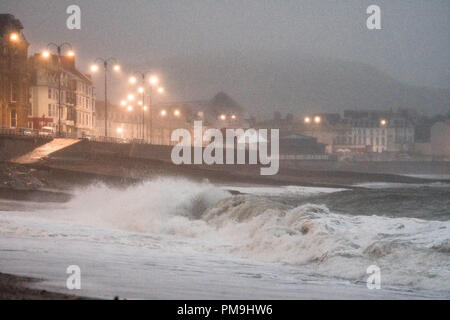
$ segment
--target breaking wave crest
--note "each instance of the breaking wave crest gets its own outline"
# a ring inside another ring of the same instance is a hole
[[[268,262],[283,263],[300,267],[302,271],[356,281],[365,279],[367,266],[374,264],[381,268],[383,282],[395,285],[406,285],[421,288],[450,290],[450,244],[449,221],[427,221],[409,218],[391,218],[379,216],[348,215],[331,212],[325,205],[305,204],[295,207],[284,204],[264,196],[248,195],[232,196],[229,192],[205,182],[201,183],[184,180],[169,178],[150,181],[125,189],[111,189],[103,185],[91,186],[78,192],[76,197],[68,203],[65,213],[70,212],[69,216],[84,223],[100,224],[138,232],[193,238],[209,244],[202,247],[251,259]]]

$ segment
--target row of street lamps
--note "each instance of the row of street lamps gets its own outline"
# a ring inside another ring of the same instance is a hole
[[[75,54],[70,43],[66,42],[59,44],[51,43],[47,44],[47,49],[42,52],[42,57],[48,59],[51,55],[51,50],[56,48],[56,52],[58,61],[58,135],[61,136],[61,87],[62,65],[63,49],[67,49],[65,56],[74,57]],[[129,82],[134,85],[137,81],[135,75],[139,75],[142,80],[142,86],[137,90],[141,95],[141,99],[138,104],[142,105],[142,138],[145,139],[145,111],[150,108],[152,96],[151,95],[153,89],[156,88],[157,93],[162,94],[166,91],[163,87],[155,87],[159,84],[159,80],[156,76],[152,75],[149,77],[150,89],[148,93],[149,105],[145,105],[145,91],[144,87],[146,77],[149,72],[134,72],[132,76],[129,78]],[[114,57],[105,58],[99,57],[94,62],[89,69],[94,73],[99,71],[99,64],[103,64],[104,74],[104,87],[105,109],[105,137],[108,137],[108,127],[107,123],[108,119],[108,73],[112,63],[112,70],[118,72],[122,69]],[[12,33],[10,36],[10,40],[16,42],[19,38],[18,34]],[[128,100],[134,100],[134,95],[130,94],[128,96]],[[179,116],[180,114],[179,110],[175,110],[174,116]],[[133,107],[129,105],[127,110],[132,111]],[[165,117],[165,111],[160,114]],[[124,101],[122,101],[121,105],[124,105]],[[150,122],[150,129],[152,124]]]
[[[137,103],[142,109],[142,138],[144,141],[146,137],[145,122],[145,113],[149,108],[150,112],[150,133],[152,128],[152,101],[152,93],[155,88],[157,93],[162,94],[165,92],[165,89],[159,85],[159,78],[154,75],[149,71],[145,72],[136,71],[129,79],[130,84],[134,85],[138,83],[138,78],[140,78],[140,87],[136,90],[140,96],[140,98]],[[135,98],[134,94],[130,93],[127,97],[127,100],[122,100],[121,103],[122,106],[127,106],[128,104],[127,111],[133,111],[133,106],[131,103]],[[145,90],[146,84],[146,80],[148,77],[149,87],[148,91]],[[148,104],[146,104],[146,96],[148,99]]]

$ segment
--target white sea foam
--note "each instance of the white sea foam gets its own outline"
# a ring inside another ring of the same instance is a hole
[[[287,264],[314,275],[359,281],[363,281],[367,275],[366,268],[374,263],[381,268],[383,284],[404,285],[410,287],[450,291],[450,222],[429,221],[407,218],[392,218],[377,216],[350,216],[331,212],[325,205],[305,204],[298,207],[289,206],[264,196],[251,194],[232,196],[222,188],[206,183],[197,183],[186,180],[168,178],[150,181],[125,189],[112,189],[103,185],[94,185],[76,192],[76,197],[65,205],[65,209],[53,209],[49,212],[41,212],[27,216],[21,216],[12,223],[9,216],[0,221],[0,231],[5,234],[28,234],[52,237],[87,238],[91,241],[109,242],[126,241],[126,245],[153,247],[163,247],[168,250],[193,250],[198,252],[227,254],[256,261]],[[26,227],[17,227],[20,219],[25,220],[35,217],[53,218],[51,223],[55,224],[55,218],[63,224],[56,227],[60,233],[49,230],[48,226],[40,224],[40,231]],[[123,232],[139,232],[138,236],[114,238],[103,236],[102,232],[90,233],[89,229],[74,226],[74,222],[80,226],[84,225],[110,229],[119,229]],[[319,190],[295,189],[302,194],[316,194]],[[261,194],[257,188],[254,193]]]

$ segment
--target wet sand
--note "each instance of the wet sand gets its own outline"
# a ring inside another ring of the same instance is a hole
[[[24,277],[8,274],[0,273],[0,300],[84,300],[87,299],[82,297],[52,292],[45,290],[34,289],[27,286],[40,280],[35,278]]]

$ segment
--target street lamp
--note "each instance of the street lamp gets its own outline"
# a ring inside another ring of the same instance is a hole
[[[225,114],[221,114],[220,117],[220,119],[224,121],[225,119],[226,121],[226,115]]]
[[[305,117],[304,119],[304,123],[309,124],[311,122],[311,118],[309,117]]]
[[[386,126],[387,122],[387,120],[383,119],[380,121],[380,125],[382,126]]]
[[[163,110],[160,111],[160,115],[163,117],[165,117],[167,115],[167,111],[163,109]]]
[[[14,32],[10,34],[10,40],[14,42],[17,42],[19,39],[19,35],[15,32]]]
[[[116,59],[112,57],[106,59],[102,58],[98,58],[94,61],[103,63],[104,69],[104,84],[105,104],[105,137],[107,137],[107,118],[108,120],[107,112],[108,108],[107,89],[107,74],[109,61],[114,63],[113,70],[117,72],[118,71],[120,70],[120,66],[116,63]],[[98,66],[95,64],[91,66],[91,71],[95,72],[98,70]]]
[[[316,124],[320,124],[322,119],[321,118],[320,116],[315,116],[314,119],[314,121]]]
[[[72,50],[72,46],[69,42],[64,42],[64,43],[57,45],[59,44],[51,43],[47,44],[47,50],[43,51],[42,56],[46,59],[50,57],[50,49],[52,48],[56,48],[58,60],[58,136],[61,136],[61,82],[62,68],[61,64],[62,50],[65,46],[69,48],[68,55],[70,57],[74,57],[74,51]]]
[[[149,100],[148,106],[142,108],[142,139],[145,140],[145,133],[146,135],[145,126],[145,111],[150,107],[150,144],[151,142],[152,123],[151,104],[151,94],[153,87],[159,83],[159,78],[152,74],[149,79],[150,89],[148,94]],[[138,88],[138,91],[141,95],[141,101],[137,104],[144,106],[145,102],[145,90],[144,88],[146,75],[150,72],[140,72],[138,71],[133,73],[141,77],[141,87]],[[134,85],[137,81],[137,79],[134,75],[129,78],[129,82]],[[164,93],[164,88],[157,88],[158,93]]]
[[[159,83],[159,81],[158,77],[154,76],[151,76],[149,80],[149,81],[151,85],[155,85]]]
[[[175,110],[174,111],[174,116],[179,117],[181,114],[181,112],[177,109]]]

